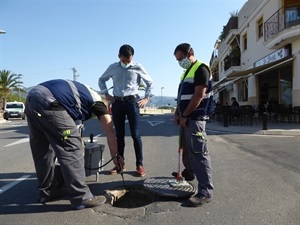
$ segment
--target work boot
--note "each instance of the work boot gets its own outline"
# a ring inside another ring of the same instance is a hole
[[[201,206],[206,203],[210,202],[212,198],[207,196],[199,196],[195,195],[197,196],[190,197],[187,202],[188,205],[193,207],[197,207]]]
[[[193,181],[195,179],[195,175],[187,172],[187,170],[183,170],[182,173],[182,177],[184,177],[186,181]],[[174,172],[173,171],[172,176],[174,176],[176,179],[178,175],[178,172]]]
[[[73,206],[71,207],[76,210],[80,210],[86,208],[90,208],[102,205],[103,204],[106,202],[106,197],[102,195],[100,196],[94,196],[93,198],[89,199],[83,201],[81,205]]]
[[[40,191],[39,197],[38,198],[38,202],[44,204],[51,201],[57,200],[66,196],[67,195],[67,191],[65,186],[63,186],[59,188],[54,188],[51,190],[45,191],[47,190]]]

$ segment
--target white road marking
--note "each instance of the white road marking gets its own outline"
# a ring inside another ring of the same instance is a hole
[[[155,126],[162,123],[165,123],[165,121],[147,121],[151,126]]]
[[[12,143],[5,146],[3,147],[8,147],[14,145],[20,144],[24,143],[29,142],[29,137],[21,139],[20,140]]]
[[[240,135],[245,135],[243,136],[248,135],[260,137],[293,137],[295,136],[284,135],[280,135],[266,134],[242,134]]]
[[[7,130],[9,131],[4,131],[0,132],[0,136],[2,134],[5,134],[11,132],[16,132],[18,130]]]
[[[0,195],[12,187],[21,182],[31,176],[29,175],[25,175],[21,176],[22,177],[16,179],[16,180],[12,182],[7,184],[0,188]]]

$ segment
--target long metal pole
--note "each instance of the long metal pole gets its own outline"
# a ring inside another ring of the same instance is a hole
[[[18,74],[18,83],[19,81],[18,88],[18,100],[20,103],[20,80],[21,74]]]
[[[163,106],[162,95],[162,91],[164,88],[165,87],[161,87],[161,106]]]

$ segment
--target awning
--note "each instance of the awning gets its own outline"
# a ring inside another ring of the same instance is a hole
[[[213,89],[220,87],[220,85],[230,81],[234,79],[230,78],[232,79],[228,79],[227,77],[222,78],[219,82],[218,80],[218,82],[213,84]]]
[[[216,94],[226,89],[226,86],[222,86],[222,87],[217,88],[214,90],[214,94]]]
[[[257,75],[265,72],[269,70],[275,69],[279,67],[287,64],[295,58],[293,56],[289,56],[281,60],[273,62],[260,66],[246,70],[240,71],[235,71],[227,76],[227,79],[240,78],[247,76],[251,75],[249,74]]]

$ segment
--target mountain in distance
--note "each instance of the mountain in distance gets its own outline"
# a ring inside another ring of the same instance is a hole
[[[175,109],[177,104],[176,99],[176,97],[164,96],[154,96],[150,98],[146,106],[146,107],[157,108],[163,106],[175,107]],[[27,93],[21,93],[22,97],[26,98],[27,94],[34,86],[33,86],[25,89]],[[143,97],[142,95],[141,97]]]
[[[176,97],[162,96],[154,96],[150,98],[146,106],[146,107],[150,107],[157,108],[163,106],[168,106],[177,108],[176,107],[177,103],[176,101]]]

